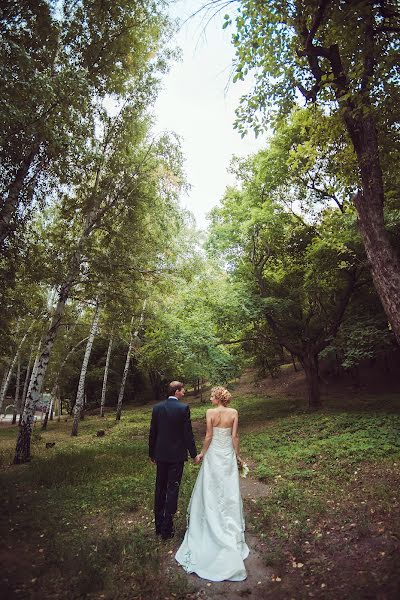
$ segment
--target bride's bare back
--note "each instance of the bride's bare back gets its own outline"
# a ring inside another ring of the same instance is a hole
[[[203,458],[212,440],[214,427],[218,428],[231,429],[232,443],[236,454],[239,458],[238,414],[237,410],[226,406],[230,399],[231,395],[225,388],[218,386],[212,390],[210,399],[215,407],[207,410],[206,415],[206,433],[202,450],[199,456]]]
[[[232,428],[237,417],[237,410],[230,408],[222,406],[207,410],[210,416],[212,425],[213,427]]]

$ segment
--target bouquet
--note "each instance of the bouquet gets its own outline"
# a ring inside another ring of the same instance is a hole
[[[246,478],[248,473],[249,473],[249,468],[247,464],[239,457],[237,457],[237,461],[239,473],[240,477]]]

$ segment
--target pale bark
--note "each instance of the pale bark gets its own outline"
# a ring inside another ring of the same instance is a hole
[[[49,360],[56,336],[61,325],[67,301],[80,267],[83,247],[85,242],[89,237],[95,226],[100,214],[93,209],[86,218],[84,227],[71,263],[70,273],[60,288],[57,305],[49,328],[44,338],[42,349],[38,362],[36,370],[33,370],[30,383],[23,415],[21,422],[21,428],[17,441],[14,462],[16,464],[28,462],[31,458],[30,453],[30,445],[35,408],[40,395]]]
[[[57,305],[48,330],[45,336],[39,358],[36,366],[33,370],[21,423],[21,427],[17,441],[14,462],[16,464],[27,462],[30,460],[30,444],[36,404],[39,400],[44,379],[52,350],[56,336],[61,325],[66,303],[73,284],[73,279],[69,278],[61,287],[59,292]]]
[[[98,302],[97,302],[87,343],[84,358],[82,364],[74,410],[74,416],[71,436],[77,436],[78,434],[79,421],[84,401],[84,396],[85,380],[89,361],[94,339],[97,332],[98,323],[100,314],[100,307]]]
[[[144,321],[144,314],[146,306],[147,300],[144,300],[143,306],[137,330],[132,334],[133,316],[131,322],[131,333],[130,340],[127,353],[125,365],[118,398],[116,416],[116,420],[120,420],[122,411],[122,405],[125,387],[126,382],[129,369],[130,360],[133,347],[139,338],[139,333]]]
[[[3,400],[2,402],[3,395],[3,391],[5,388],[6,382],[8,378],[9,371],[10,365],[12,363],[9,362],[7,367],[6,365],[5,369],[4,374],[0,388],[0,413],[1,415]]]
[[[106,395],[107,383],[109,368],[110,359],[113,341],[113,336],[111,335],[109,342],[107,353],[104,373],[101,398],[100,415],[102,417],[104,417],[104,412]]]
[[[97,193],[100,180],[100,174],[103,163],[101,163],[98,169],[93,187],[90,194],[84,225],[71,262],[69,273],[60,288],[57,305],[54,315],[44,341],[36,372],[32,374],[31,382],[21,423],[21,427],[17,441],[14,463],[22,463],[30,460],[30,444],[35,407],[40,395],[51,353],[65,310],[65,306],[72,288],[79,274],[83,250],[86,242],[90,237],[92,233],[100,224],[104,216],[112,210],[121,198],[121,194],[114,194],[107,204],[101,206],[102,198],[97,199]],[[106,140],[104,146],[104,157],[107,149],[108,140]]]
[[[17,366],[16,378],[15,393],[13,411],[12,425],[13,424],[15,424],[17,419],[18,406],[19,402],[20,390],[20,381],[21,365],[20,356],[18,353]]]
[[[58,422],[60,422],[61,411],[61,407],[60,388],[59,384],[61,373],[71,354],[76,351],[78,347],[88,340],[88,336],[78,342],[72,349],[70,349],[60,366],[57,373],[55,377],[54,383],[51,394],[57,401],[55,404],[57,406]]]
[[[49,419],[50,412],[52,411],[53,403],[53,394],[51,394],[50,402],[47,406],[46,408],[46,412],[43,421],[42,426],[42,430],[46,430],[48,421]]]
[[[41,340],[39,343],[32,371],[31,370],[31,362],[34,350],[34,346],[31,347],[31,349],[27,367],[24,384],[21,402],[20,414],[19,419],[19,426],[21,425],[22,417],[25,406],[28,390],[28,386],[32,378],[33,371],[36,369],[39,359],[40,354]]]
[[[27,337],[32,325],[31,325],[26,332],[22,338],[19,344],[10,366],[1,391],[0,398],[0,414],[3,407],[4,400],[6,396],[11,377],[19,356],[21,348]]]

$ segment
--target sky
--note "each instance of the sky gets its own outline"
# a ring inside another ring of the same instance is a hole
[[[173,43],[181,49],[183,60],[174,63],[163,81],[163,87],[155,107],[157,122],[156,131],[175,131],[182,139],[182,148],[185,159],[185,169],[191,189],[181,200],[182,205],[193,213],[198,227],[204,230],[207,226],[206,215],[220,200],[227,185],[234,183],[233,176],[227,172],[232,155],[245,156],[265,146],[265,140],[257,139],[250,133],[243,140],[233,128],[235,109],[238,105],[240,96],[246,91],[249,82],[230,83],[234,50],[230,41],[232,29],[222,30],[224,12],[220,13],[205,26],[205,12],[182,25]],[[206,0],[175,0],[170,7],[170,15],[184,21],[206,2]]]

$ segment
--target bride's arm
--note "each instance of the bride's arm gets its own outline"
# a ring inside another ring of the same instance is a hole
[[[200,455],[202,459],[207,450],[211,442],[213,435],[213,427],[212,422],[211,409],[208,409],[206,415],[206,423],[207,427],[202,449]]]
[[[237,411],[235,411],[236,413],[234,417],[234,419],[232,427],[232,443],[237,457],[239,458],[239,445],[238,424],[238,415]]]

